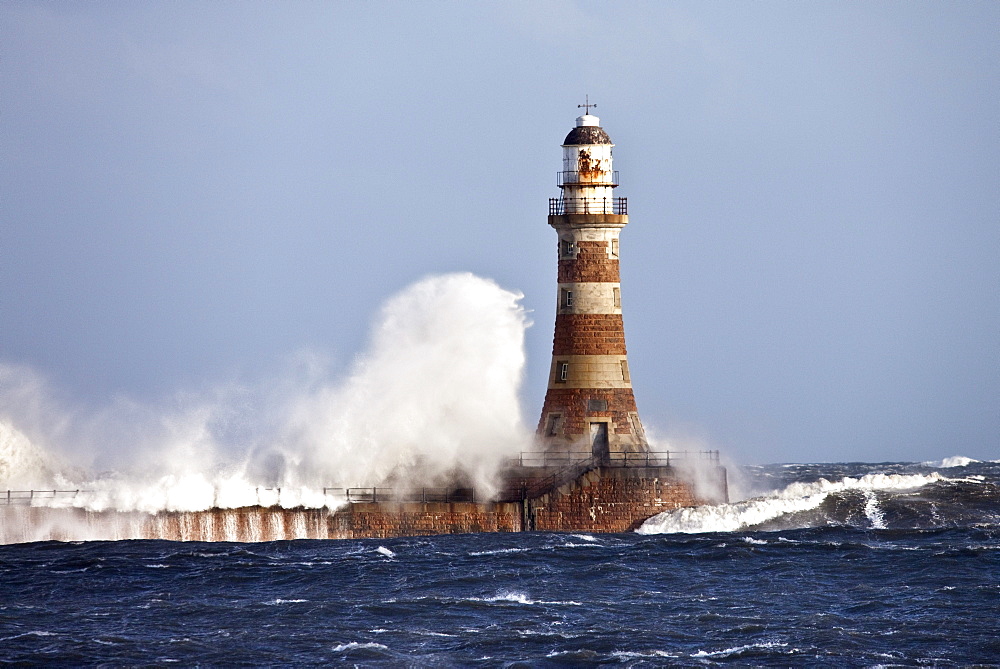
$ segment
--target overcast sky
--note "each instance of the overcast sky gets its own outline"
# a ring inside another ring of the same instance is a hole
[[[623,304],[632,378],[641,416],[655,432],[683,443],[721,449],[740,462],[929,460],[959,454],[986,460],[1000,456],[1000,2],[620,2],[529,1],[492,3],[2,2],[0,21],[0,360],[41,374],[68,405],[99,408],[122,396],[144,403],[234,380],[264,381],[299,350],[323,351],[343,370],[364,347],[383,301],[426,275],[467,270],[521,293],[535,323],[526,333],[528,363],[522,395],[526,423],[534,425],[544,395],[555,309],[556,237],[545,220],[565,137],[587,93],[615,145],[615,160],[631,220],[622,237]]]

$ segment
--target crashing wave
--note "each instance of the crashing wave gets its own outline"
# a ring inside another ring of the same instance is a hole
[[[642,534],[730,532],[748,529],[787,515],[816,509],[832,495],[849,491],[858,491],[865,496],[864,513],[874,527],[884,527],[884,521],[873,492],[879,490],[908,490],[946,479],[936,472],[929,475],[871,474],[858,478],[846,477],[839,481],[832,482],[824,479],[809,483],[795,482],[780,491],[734,503],[686,508],[662,513],[647,520],[637,531]]]
[[[956,456],[947,457],[939,462],[933,462],[923,463],[929,466],[947,468],[964,467],[980,461],[968,457],[956,455]]]
[[[344,488],[392,485],[415,488],[448,486],[457,477],[484,496],[494,492],[504,460],[531,446],[531,435],[521,420],[519,391],[524,367],[524,332],[529,323],[520,295],[470,273],[426,277],[398,293],[383,306],[369,345],[343,379],[327,380],[322,370],[306,369],[256,389],[223,386],[210,392],[179,395],[168,407],[147,406],[124,399],[98,413],[60,409],[38,374],[0,362],[0,493],[30,506],[93,512],[181,513],[252,507],[323,509],[344,505]]]

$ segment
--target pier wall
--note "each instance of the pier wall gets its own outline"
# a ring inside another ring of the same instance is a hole
[[[698,488],[671,466],[653,467],[597,467],[532,498],[491,502],[423,502],[387,501],[349,503],[337,509],[284,509],[273,507],[252,507],[185,512],[164,512],[153,514],[15,505],[0,506],[0,543],[43,541],[158,539],[177,541],[218,541],[251,542],[300,539],[350,539],[488,532],[546,531],[561,532],[623,532],[635,529],[646,519],[661,512],[688,506],[726,501],[725,470],[718,466],[709,472],[709,493]]]
[[[345,539],[372,538],[489,532],[518,532],[523,530],[523,508],[521,502],[480,503],[476,502],[432,503],[387,501],[371,503],[354,503],[337,510],[328,518],[329,538]]]
[[[585,473],[574,481],[536,499],[527,501],[531,528],[538,531],[624,532],[635,529],[651,516],[668,510],[708,503],[709,500],[699,499],[692,484],[678,478],[674,469],[669,467],[651,467],[647,468],[598,468]]]

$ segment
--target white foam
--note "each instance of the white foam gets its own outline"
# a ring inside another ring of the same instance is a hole
[[[873,528],[878,529],[886,529],[885,519],[877,498],[873,490],[862,490],[866,498],[864,513],[871,523]]]
[[[504,549],[500,549],[470,552],[469,556],[483,556],[524,552],[528,552],[532,549],[526,548],[506,548]]]
[[[794,483],[781,490],[767,495],[733,503],[685,508],[662,513],[647,520],[637,531],[642,534],[725,532],[739,531],[788,514],[816,509],[831,494],[847,490],[873,491],[880,490],[901,490],[918,488],[936,481],[947,480],[938,473],[932,473],[927,475],[871,474],[858,478],[846,477],[839,481],[833,482],[823,479],[809,483]],[[876,507],[872,506],[872,514],[877,518]]]
[[[677,658],[681,657],[680,655],[657,649],[652,650],[634,651],[615,651],[611,653],[611,657],[619,658],[623,660],[657,658]]]
[[[383,546],[379,546],[376,550],[378,553],[389,558],[395,558],[396,554],[391,550]]]
[[[535,604],[536,602],[530,599],[523,593],[511,592],[503,592],[492,597],[482,598],[471,598],[472,601],[495,602],[507,602],[523,604]]]
[[[787,648],[788,644],[779,642],[763,642],[739,646],[717,651],[708,651],[700,650],[691,656],[695,658],[723,658],[741,654],[745,652],[757,649]]]
[[[388,650],[388,647],[382,644],[370,642],[361,643],[357,642],[350,642],[345,644],[339,644],[331,649],[335,652],[342,652],[360,649],[371,649]]]
[[[571,601],[547,601],[530,599],[526,594],[518,592],[511,592],[503,591],[492,597],[478,598],[474,597],[469,600],[490,603],[513,603],[525,605],[553,605],[576,606],[582,606],[581,602]]]

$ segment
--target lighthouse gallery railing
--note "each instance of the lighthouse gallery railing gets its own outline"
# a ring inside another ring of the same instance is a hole
[[[604,214],[627,215],[627,198],[595,198],[582,197],[578,198],[549,198],[549,215],[584,214]]]

